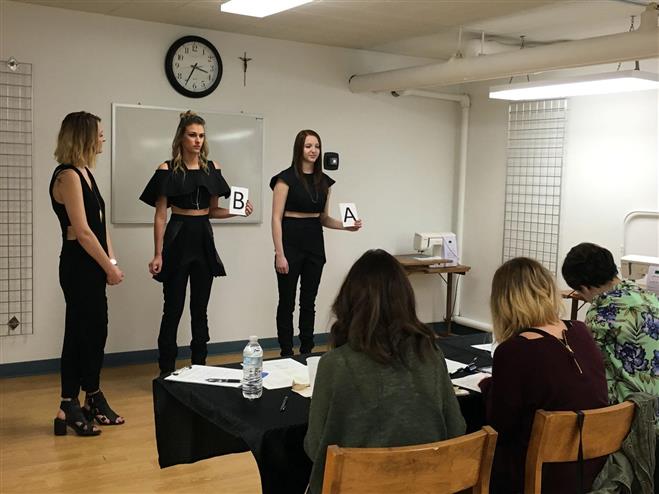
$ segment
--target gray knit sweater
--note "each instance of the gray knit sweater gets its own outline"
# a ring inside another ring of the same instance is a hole
[[[334,444],[345,447],[387,447],[411,445],[443,440],[465,434],[465,423],[452,387],[443,355],[439,348],[431,357],[421,362],[412,350],[408,352],[409,367],[381,365],[362,353],[354,351],[347,344],[324,354],[319,363],[310,410],[309,423],[304,445],[306,452],[313,462],[309,492],[316,494],[321,492],[327,446]]]

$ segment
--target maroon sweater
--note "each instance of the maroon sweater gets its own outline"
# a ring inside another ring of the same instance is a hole
[[[607,387],[603,360],[590,332],[581,321],[566,321],[568,342],[582,371],[581,374],[572,356],[560,340],[541,330],[534,330],[542,333],[543,337],[535,339],[516,336],[499,345],[494,353],[492,377],[481,381],[481,388],[485,398],[488,423],[499,433],[492,472],[491,488],[493,493],[515,494],[523,491],[525,459],[535,413],[539,409],[550,411],[570,411],[600,408],[608,405]],[[576,492],[577,481],[577,468],[576,463],[545,464],[543,468],[543,494]],[[584,486],[589,488],[602,466],[605,459],[586,460],[584,467]]]

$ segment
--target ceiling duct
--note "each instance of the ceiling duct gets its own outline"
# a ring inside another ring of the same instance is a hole
[[[394,91],[445,86],[531,74],[553,70],[566,69],[632,60],[659,58],[659,29],[657,25],[659,11],[656,3],[650,3],[641,17],[641,24],[638,30],[618,34],[565,42],[490,55],[464,58],[454,58],[446,62],[427,65],[352,76],[349,82],[350,90],[355,93],[364,92]]]

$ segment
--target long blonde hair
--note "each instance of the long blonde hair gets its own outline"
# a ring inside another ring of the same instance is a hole
[[[98,116],[92,114],[84,111],[68,113],[62,122],[57,141],[57,145],[54,156],[57,161],[62,164],[70,164],[76,166],[84,165],[93,168],[95,165],[99,139],[98,130],[98,125],[101,120]]]
[[[205,128],[205,120],[194,112],[190,110],[180,114],[180,119],[172,144],[172,168],[174,172],[181,171],[185,174],[185,165],[182,156],[182,143],[184,135],[189,125],[198,124]],[[209,174],[207,159],[209,150],[205,137],[199,155],[199,167]]]
[[[530,258],[518,257],[508,261],[498,268],[493,277],[490,301],[490,306],[493,323],[493,329],[495,340],[500,343],[518,334],[526,328],[541,326],[559,321],[562,310],[562,302],[552,274],[538,262]]]

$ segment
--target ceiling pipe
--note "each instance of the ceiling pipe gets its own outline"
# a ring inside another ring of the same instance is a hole
[[[464,94],[440,93],[440,92],[409,89],[408,90],[396,91],[391,91],[392,96],[398,97],[399,96],[413,96],[431,98],[443,100],[454,101],[460,103],[463,108],[470,106],[470,99],[468,95]]]
[[[357,93],[371,91],[395,91],[412,88],[425,88],[504,78],[553,70],[566,69],[632,60],[659,58],[659,30],[657,23],[659,12],[656,3],[650,3],[642,15],[640,28],[635,31],[573,41],[564,42],[491,55],[468,58],[453,58],[443,63],[420,66],[352,76],[349,81],[350,91]]]

